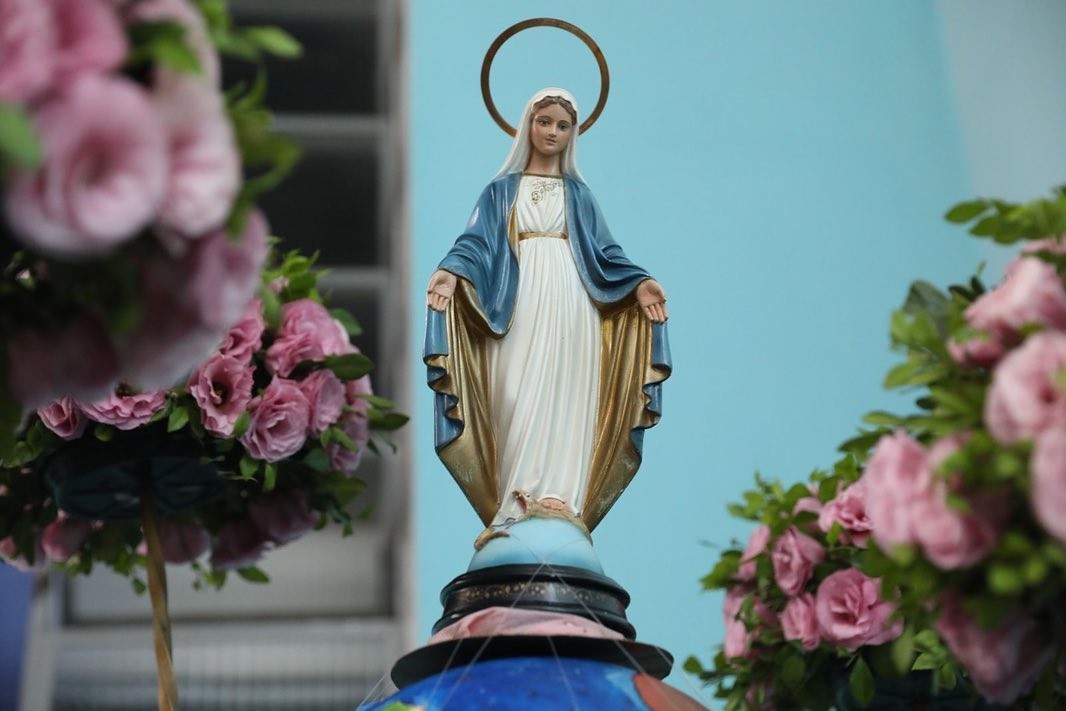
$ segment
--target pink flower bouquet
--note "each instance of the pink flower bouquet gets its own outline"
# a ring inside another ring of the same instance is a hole
[[[170,563],[191,565],[200,573],[199,584],[221,585],[230,569],[255,582],[266,578],[254,565],[266,551],[294,540],[332,520],[351,530],[351,503],[364,486],[354,475],[365,451],[377,449],[370,433],[396,429],[407,417],[389,411],[391,403],[373,394],[368,375],[373,365],[349,340],[358,327],[347,312],[327,309],[317,291],[311,260],[291,252],[280,266],[256,277],[260,296],[246,305],[233,326],[214,343],[214,352],[194,368],[183,383],[168,389],[138,390],[124,384],[104,396],[89,400],[65,396],[37,408],[0,472],[0,557],[25,567],[54,562],[71,572],[88,572],[96,561],[133,577],[140,589],[138,566],[144,551],[139,522],[83,520],[57,506],[58,493],[43,485],[39,473],[54,452],[76,451],[83,442],[105,441],[120,453],[127,435],[188,442],[192,456],[212,462],[222,478],[221,493],[197,506],[160,519],[159,535],[163,558]]]
[[[4,268],[0,283],[0,459],[10,456],[16,431],[30,412],[66,396],[87,403],[105,398],[120,382],[149,391],[172,386],[208,355],[239,318],[256,293],[267,252],[268,226],[254,208],[255,197],[281,178],[299,154],[293,143],[271,134],[259,87],[222,92],[219,51],[236,52],[255,61],[262,53],[291,54],[299,49],[282,31],[248,32],[232,27],[224,8],[187,0],[0,0],[0,263]],[[244,181],[244,168],[256,168],[260,176]]]
[[[1018,205],[986,199],[960,204],[947,213],[949,221],[974,224],[970,233],[1006,244],[1023,244],[1000,284],[988,290],[977,277],[942,292],[926,282],[916,282],[891,324],[892,343],[907,359],[887,374],[884,386],[915,392],[917,412],[906,415],[872,411],[864,420],[869,427],[840,446],[844,456],[833,468],[789,489],[763,482],[730,512],[758,523],[746,547],[727,551],[704,583],[707,588],[727,590],[724,648],[709,671],[692,658],[687,667],[717,687],[730,708],[824,709],[843,702],[823,681],[847,667],[851,701],[867,704],[884,685],[909,680],[915,703],[953,693],[959,698],[1023,708],[1065,707],[1066,601],[1066,186],[1049,198]]]

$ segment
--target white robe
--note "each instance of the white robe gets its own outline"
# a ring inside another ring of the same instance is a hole
[[[572,514],[580,515],[587,484],[595,434],[601,345],[600,315],[583,286],[567,239],[544,236],[521,239],[518,243],[519,277],[516,302],[510,328],[503,338],[490,344],[489,359],[493,421],[499,456],[500,506],[492,525],[519,518],[524,512],[512,493],[517,489],[535,500],[550,498],[562,500]],[[518,232],[566,232],[564,183],[561,179],[527,175],[521,179],[515,208]]]

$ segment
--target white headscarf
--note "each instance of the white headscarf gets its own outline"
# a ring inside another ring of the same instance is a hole
[[[569,92],[561,88],[549,87],[536,92],[527,103],[523,111],[521,119],[516,126],[516,134],[509,153],[502,167],[496,177],[525,170],[530,154],[530,131],[534,105],[548,96],[559,97],[569,102],[579,118],[580,114],[576,100]],[[561,164],[562,172],[584,182],[583,178],[578,169],[576,157],[579,123],[576,118],[570,139],[562,155]]]

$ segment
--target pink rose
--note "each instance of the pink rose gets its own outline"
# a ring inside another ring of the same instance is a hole
[[[866,511],[873,529],[873,534],[879,544],[887,549],[897,545],[906,545],[915,542],[909,506],[927,491],[931,480],[931,474],[926,461],[926,453],[923,447],[902,430],[880,438],[864,472]]]
[[[105,0],[46,0],[51,7],[58,41],[53,59],[57,82],[65,83],[82,74],[97,74],[108,73],[121,65],[127,56],[128,46],[126,35],[115,9]]]
[[[84,433],[88,421],[75,401],[69,397],[63,397],[50,405],[37,409],[37,413],[44,425],[53,432],[65,440],[77,439]]]
[[[45,527],[42,533],[41,540],[42,548],[45,554],[51,561],[64,562],[80,551],[92,532],[92,522],[85,520],[71,518],[60,510],[58,518]]]
[[[1002,356],[1006,349],[1004,345],[986,334],[979,332],[967,340],[961,342],[953,338],[947,342],[947,348],[950,356],[958,364],[968,367],[981,367],[988,368],[995,364]]]
[[[862,646],[875,646],[894,639],[901,634],[903,626],[902,620],[890,621],[896,605],[881,599],[881,580],[870,578],[853,568],[835,571],[821,582],[816,594],[815,607],[820,633],[825,641],[853,652]]]
[[[806,593],[789,600],[779,618],[782,631],[785,639],[799,641],[805,650],[811,651],[818,647],[821,641],[817,617],[815,609],[815,600],[813,594]]]
[[[811,537],[801,533],[795,526],[791,526],[773,543],[772,560],[775,579],[779,588],[789,596],[798,595],[813,575],[814,567],[824,561],[826,555],[824,547]]]
[[[338,377],[331,371],[326,368],[312,373],[299,383],[299,387],[306,397],[311,407],[309,433],[314,436],[319,436],[330,426],[337,422],[346,403],[345,387]]]
[[[14,538],[9,536],[0,540],[0,559],[17,570],[24,572],[29,572],[44,569],[46,557],[39,538],[34,541],[34,558],[31,564],[24,552],[18,552]]]
[[[723,607],[725,630],[724,647],[723,652],[727,658],[750,658],[754,656],[752,646],[761,630],[776,625],[776,618],[756,594],[754,601],[755,627],[750,631],[743,620],[738,618],[743,602],[748,596],[753,594],[751,590],[744,587],[734,587],[727,591]]]
[[[1049,534],[1061,543],[1066,544],[1066,432],[1058,428],[1047,431],[1037,439],[1030,464],[1031,476],[1030,505],[1037,520]]]
[[[118,361],[107,334],[100,322],[94,318],[83,317],[64,327],[57,333],[52,334],[28,329],[13,334],[7,344],[9,364],[9,386],[16,400],[28,409],[42,406],[68,395],[78,399],[94,399],[106,396],[114,387],[118,378]]]
[[[971,681],[984,698],[991,702],[1008,705],[1030,690],[1037,679],[1054,657],[1054,647],[1045,640],[1036,621],[1019,612],[1010,616],[993,630],[983,629],[965,612],[961,603],[955,598],[947,598],[935,626],[946,644],[967,672]]]
[[[220,353],[237,359],[243,362],[248,362],[256,351],[260,350],[265,323],[262,311],[262,302],[257,298],[253,298],[246,308],[242,318],[225,336],[219,348]]]
[[[1020,256],[1007,268],[1007,276],[1002,284],[981,296],[967,308],[965,315],[970,326],[994,335],[1017,335],[1025,326],[1034,325],[1055,329],[1066,329],[1066,292],[1054,266],[1040,258]]]
[[[178,565],[187,564],[200,557],[210,548],[210,535],[204,527],[194,522],[185,522],[163,518],[158,521],[158,532],[163,559],[168,563]],[[143,541],[138,550],[142,555],[146,553],[146,547]]]
[[[79,403],[85,414],[93,421],[114,426],[120,430],[132,430],[149,422],[153,416],[166,405],[166,391],[156,390],[127,395],[112,394],[106,399],[89,404]]]
[[[230,437],[233,433],[236,422],[244,412],[252,397],[253,373],[250,366],[230,356],[216,355],[191,373],[187,388],[201,410],[201,421],[207,431],[218,437]]]
[[[281,322],[275,340],[266,353],[266,366],[271,372],[284,376],[290,374],[302,360],[321,361],[327,356],[354,352],[354,347],[350,344],[347,333],[343,326],[331,316],[325,307],[311,299],[301,299],[283,304]]]
[[[351,411],[343,415],[339,423],[341,428],[357,447],[354,451],[332,442],[326,448],[333,470],[351,474],[357,470],[370,437],[369,422],[367,415],[369,404],[365,398],[359,396],[372,394],[369,376],[364,376],[355,380],[346,382],[345,387],[347,404]]]
[[[253,500],[248,507],[248,515],[257,528],[271,541],[278,545],[283,545],[304,535],[314,527],[318,518],[317,514],[310,509],[305,494],[301,489],[287,492],[264,495]]]
[[[188,266],[189,283],[186,292],[202,324],[223,333],[231,328],[241,319],[260,286],[262,269],[269,252],[268,238],[269,228],[261,212],[255,211],[249,215],[244,229],[239,239],[234,239],[222,228],[200,238],[191,254],[191,262]]]
[[[750,581],[755,579],[757,572],[756,558],[766,550],[771,535],[769,527],[762,523],[753,530],[742,554],[736,578],[743,581]]]
[[[994,509],[993,502],[973,497],[969,497],[971,512],[960,512],[947,505],[948,485],[939,481],[927,496],[914,502],[912,511],[915,536],[926,556],[934,565],[946,570],[970,567],[986,556],[999,542],[998,520],[1002,518]]]
[[[305,445],[310,416],[310,406],[305,395],[293,381],[275,378],[259,397],[252,400],[249,409],[251,418],[249,429],[239,439],[251,457],[270,462],[280,461],[296,454]]]
[[[812,513],[820,516],[823,506],[822,502],[818,499],[816,495],[813,495],[797,500],[793,508],[792,512],[794,516],[800,513]]]
[[[0,0],[0,102],[19,104],[28,102],[48,87],[51,78],[54,47],[56,39],[48,6],[40,0]]]
[[[990,432],[1000,442],[1008,444],[1027,439],[1033,440],[1050,427],[1066,423],[1066,394],[1057,382],[1057,376],[1066,366],[1066,334],[1055,332],[1041,332],[1031,336],[1018,348],[1007,355],[995,370],[985,405],[985,421]]]
[[[210,560],[213,568],[217,570],[233,570],[253,566],[260,558],[269,545],[269,541],[250,519],[241,519],[226,522],[219,531],[215,541]]]
[[[35,170],[16,172],[5,197],[7,215],[16,233],[29,247],[61,255],[76,256],[103,253],[138,233],[154,217],[163,198],[168,164],[165,131],[142,89],[131,81],[111,76],[81,75],[37,110],[33,120],[44,145],[44,163]]]
[[[866,481],[862,479],[840,490],[835,498],[825,504],[820,514],[818,523],[821,530],[827,533],[835,523],[839,523],[842,529],[841,542],[865,548],[872,529],[872,525],[866,510]]]

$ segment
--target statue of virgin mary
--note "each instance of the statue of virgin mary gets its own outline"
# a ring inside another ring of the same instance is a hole
[[[575,98],[567,91],[552,87],[537,92],[526,105],[509,154],[500,172],[483,191],[465,228],[430,280],[424,359],[435,398],[435,449],[489,530],[495,530],[534,514],[566,517],[591,532],[630,482],[641,462],[644,430],[656,424],[661,414],[661,385],[671,370],[666,330],[665,293],[646,271],[630,261],[612,236],[594,197],[577,168],[578,113]]]

